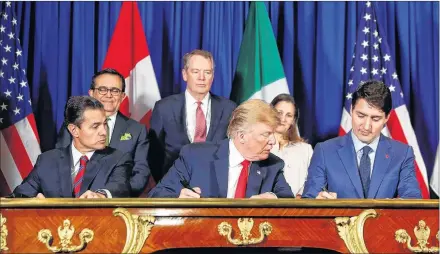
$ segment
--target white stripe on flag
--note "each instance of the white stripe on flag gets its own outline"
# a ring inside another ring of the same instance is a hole
[[[341,126],[343,130],[347,133],[352,129],[352,120],[351,116],[344,106],[341,119]]]
[[[130,75],[126,79],[126,93],[129,98],[131,118],[140,121],[147,113],[151,109],[153,109],[155,102],[161,98],[156,79],[150,56],[148,56],[143,59],[137,63],[133,70],[130,71]]]
[[[261,99],[269,103],[278,95],[284,93],[288,94],[290,93],[288,89],[287,82],[286,78],[282,78],[262,87],[262,89],[253,94],[249,99]]]
[[[15,124],[16,128],[17,131],[25,148],[29,158],[32,164],[32,166],[35,165],[36,161],[38,157],[41,153],[40,146],[33,130],[27,118],[28,117],[26,117]]]
[[[0,152],[1,156],[1,160],[0,165],[3,175],[8,185],[10,190],[13,191],[15,187],[21,184],[22,180],[21,176],[12,156],[12,155],[6,142],[3,135],[3,132],[0,132],[0,146],[1,150]],[[19,142],[21,141],[17,141],[15,142]]]
[[[413,148],[416,162],[424,179],[427,188],[429,186],[428,182],[427,173],[426,167],[422,156],[420,151],[416,137],[409,118],[409,114],[405,105],[402,105],[402,106],[395,108],[395,111],[403,130],[405,136],[408,143]]]
[[[381,132],[384,136],[392,138],[391,137],[391,135],[389,130],[387,126],[385,126],[382,130]]]
[[[440,195],[440,191],[439,176],[439,162],[440,144],[437,149],[436,157],[433,170],[430,181],[431,187],[433,190],[437,195],[438,196]]]

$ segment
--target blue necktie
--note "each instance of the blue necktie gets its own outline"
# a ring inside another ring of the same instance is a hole
[[[368,155],[373,150],[368,146],[366,146],[362,148],[363,152],[360,162],[359,169],[360,174],[365,198],[367,198],[369,189],[370,181],[370,180],[371,161]]]

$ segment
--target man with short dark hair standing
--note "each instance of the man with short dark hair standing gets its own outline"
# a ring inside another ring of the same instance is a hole
[[[73,139],[69,146],[48,151],[40,155],[32,171],[13,192],[16,197],[36,197],[40,198],[51,197],[107,198],[116,197],[130,197],[130,177],[133,164],[129,154],[121,152],[113,148],[107,147],[105,143],[107,134],[106,119],[103,105],[97,100],[88,96],[74,96],[67,101],[65,112],[65,123]]]
[[[107,145],[121,151],[130,153],[134,161],[134,165],[130,181],[131,187],[131,197],[138,197],[144,190],[147,184],[148,178],[150,174],[150,170],[147,161],[148,146],[149,146],[146,127],[138,122],[125,116],[118,111],[121,103],[125,97],[125,79],[120,73],[113,69],[108,68],[97,72],[93,77],[89,92],[89,95],[100,101],[103,104],[107,121],[108,134],[105,141]],[[69,145],[72,139],[64,125],[60,131],[56,147],[64,147]]]
[[[392,98],[389,88],[379,81],[372,80],[362,84],[352,96],[351,114],[352,118],[352,131],[341,137],[338,137],[316,145],[309,168],[308,176],[304,187],[303,198],[331,199],[340,198],[366,198],[373,199],[396,198],[421,198],[421,192],[415,174],[413,149],[407,145],[383,136],[381,132],[388,120],[392,105]]]

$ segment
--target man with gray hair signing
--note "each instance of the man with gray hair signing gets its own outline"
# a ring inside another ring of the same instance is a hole
[[[277,112],[268,104],[261,100],[248,100],[239,106],[233,111],[227,132],[229,138],[215,143],[206,142],[189,144],[182,148],[180,155],[163,179],[150,193],[149,197],[210,198],[263,198],[267,199],[284,198],[292,198],[293,194],[285,179],[282,170],[285,164],[281,159],[270,153],[271,149],[275,142],[274,131],[278,124]]]

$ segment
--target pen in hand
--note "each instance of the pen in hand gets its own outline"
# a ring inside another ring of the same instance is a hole
[[[189,183],[185,180],[180,180],[180,182],[184,188],[188,189],[195,193],[200,194],[198,193],[191,187],[190,187]]]

